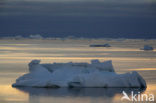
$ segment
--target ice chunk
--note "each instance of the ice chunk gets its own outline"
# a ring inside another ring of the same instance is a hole
[[[31,72],[35,70],[33,69],[37,69],[39,68],[35,66],[39,66],[38,65],[40,62],[40,60],[33,60],[28,64],[29,66],[29,71]]]
[[[90,63],[95,64],[99,64],[100,63],[99,60],[95,59],[90,61],[92,62]]]
[[[95,68],[99,69],[100,70],[105,71],[114,72],[114,67],[113,69],[112,61],[110,60],[102,62],[99,62],[99,60],[91,60],[92,65],[96,67]]]
[[[115,72],[111,61],[100,62],[99,60],[92,60],[91,63],[71,63],[73,62],[67,63],[62,63],[44,64],[40,64],[40,60],[32,60],[29,64],[29,73],[26,74],[18,78],[14,84],[11,86],[21,86],[40,87],[146,87],[146,83],[144,79],[136,72],[121,74],[116,74]]]
[[[91,44],[90,47],[111,47],[111,45],[106,43],[107,44]]]
[[[140,49],[143,50],[154,50],[154,48],[153,47],[148,45],[144,45],[144,47]]]

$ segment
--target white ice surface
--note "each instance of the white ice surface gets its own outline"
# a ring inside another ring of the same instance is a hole
[[[144,79],[136,72],[135,71],[130,73],[120,74],[115,73],[112,63],[112,61],[109,61],[101,62],[97,60],[92,60],[90,64],[88,63],[71,63],[73,62],[67,63],[62,63],[44,64],[40,64],[40,60],[32,60],[29,64],[29,73],[26,74],[20,77],[15,81],[17,82],[12,85],[15,86],[22,86],[41,87],[146,87],[146,83]]]

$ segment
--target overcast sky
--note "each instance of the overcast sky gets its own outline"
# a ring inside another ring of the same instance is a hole
[[[64,37],[70,35],[78,37],[117,37],[140,38],[156,38],[156,2],[153,0],[0,0],[0,36],[6,36],[21,35],[26,36],[32,34],[40,34],[44,36]]]

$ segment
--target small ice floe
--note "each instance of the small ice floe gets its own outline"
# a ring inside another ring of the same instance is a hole
[[[111,47],[111,45],[109,44],[91,44],[90,47]]]
[[[21,86],[38,87],[141,87],[146,88],[146,83],[144,79],[135,71],[129,73],[121,74],[117,74],[114,70],[111,59],[110,61],[107,61],[101,62],[98,60],[92,60],[91,63],[71,63],[73,62],[66,63],[62,63],[44,64],[40,64],[40,60],[32,60],[29,64],[29,73],[25,74],[17,79],[15,84],[11,85],[15,87]]]
[[[153,47],[148,45],[144,45],[144,47],[139,50],[154,50],[154,48]]]

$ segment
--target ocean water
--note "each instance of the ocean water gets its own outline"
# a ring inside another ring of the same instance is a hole
[[[111,103],[130,102],[128,101],[121,101],[121,97],[123,96],[122,91],[126,91],[131,96],[131,91],[138,92],[142,94],[152,94],[156,95],[156,50],[152,51],[144,51],[139,49],[146,45],[150,45],[156,48],[156,40],[131,39],[37,39],[1,39],[0,42],[0,103],[60,103],[79,103],[83,102],[88,103]],[[65,88],[30,88],[26,87],[14,88],[11,86],[15,81],[18,77],[28,72],[28,68],[27,64],[34,59],[40,59],[41,63],[68,62],[89,62],[93,59],[99,59],[100,61],[111,60],[113,61],[113,65],[117,73],[123,73],[133,71],[137,71],[146,81],[147,85],[147,89],[131,88],[71,88],[73,89]],[[108,48],[102,47],[89,47],[90,44],[104,44],[108,43],[112,46]]]

